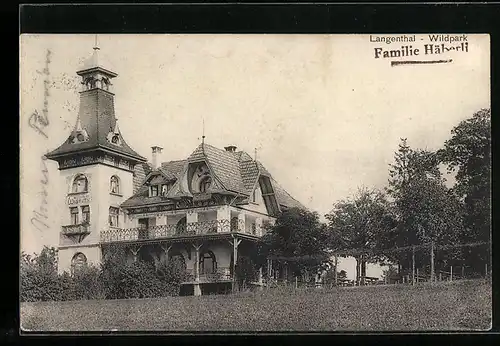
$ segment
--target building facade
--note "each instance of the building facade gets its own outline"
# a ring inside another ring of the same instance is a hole
[[[81,77],[83,89],[80,93],[80,107],[75,127],[62,145],[45,156],[58,162],[61,182],[67,188],[64,197],[66,210],[62,210],[58,268],[60,272],[69,271],[75,266],[86,263],[99,264],[110,246],[124,246],[129,260],[168,261],[174,258],[182,263],[189,276],[183,286],[187,292],[197,295],[210,291],[214,285],[232,287],[236,265],[240,256],[251,253],[264,231],[264,224],[274,222],[276,215],[285,208],[304,207],[283,189],[259,161],[232,145],[220,149],[203,142],[185,159],[160,163],[161,147],[152,146],[152,163],[136,152],[127,144],[120,131],[114,108],[114,96],[111,80],[118,75],[102,65],[99,59],[99,48],[95,46],[93,54],[76,73]],[[262,278],[262,269],[257,277]]]

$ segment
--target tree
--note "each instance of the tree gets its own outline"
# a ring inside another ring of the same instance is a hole
[[[464,222],[466,230],[460,238],[464,242],[490,241],[491,233],[491,199],[490,195],[491,191],[491,113],[490,109],[481,109],[470,118],[461,122],[451,130],[452,137],[445,142],[443,149],[439,151],[441,161],[448,166],[449,172],[456,172],[454,190],[463,200],[465,209]],[[481,261],[487,260],[488,252],[472,248],[468,248],[465,252],[466,257],[472,265],[477,267],[481,265]]]
[[[435,242],[439,245],[444,245],[456,243],[463,229],[462,220],[462,209],[458,198],[454,191],[446,187],[439,168],[439,159],[436,153],[425,150],[413,150],[407,144],[406,139],[402,139],[398,150],[395,154],[395,162],[391,164],[389,173],[390,177],[387,191],[392,200],[396,214],[397,226],[390,240],[393,246],[401,247],[424,244]],[[399,262],[404,269],[410,267],[410,255],[408,251],[388,255],[391,259]],[[416,257],[417,265],[429,262],[427,252]],[[457,255],[450,250],[446,255],[442,252],[443,258]]]
[[[319,271],[329,260],[328,245],[328,237],[326,227],[320,222],[318,213],[298,208],[291,208],[283,211],[277,216],[275,223],[267,226],[265,235],[262,237],[257,250],[258,255],[255,261],[257,265],[265,265],[266,259],[270,256],[282,258],[281,263],[286,264],[297,277],[305,271]]]
[[[356,280],[357,284],[363,284],[366,273],[366,263],[378,260],[381,256],[373,252],[382,247],[384,241],[387,237],[386,233],[390,231],[394,226],[394,221],[388,203],[383,194],[379,191],[360,188],[352,198],[348,198],[335,203],[331,212],[325,216],[329,222],[328,227],[330,231],[332,248],[355,249],[351,254],[347,253],[346,255],[352,255],[356,260]]]
[[[21,255],[20,280],[20,285],[21,301],[42,301],[59,300],[61,292],[60,286],[60,282],[57,271],[57,249],[45,246],[42,250],[39,255],[32,256],[23,252]]]

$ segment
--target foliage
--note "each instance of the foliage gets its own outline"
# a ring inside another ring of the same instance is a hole
[[[257,268],[251,258],[247,256],[240,256],[238,260],[235,270],[236,270],[236,275],[238,287],[241,287],[251,282],[255,282],[257,279],[256,272]]]
[[[375,261],[380,260],[380,256],[376,254],[371,254],[372,250],[383,248],[383,241],[387,238],[387,234],[395,225],[395,221],[385,196],[379,191],[360,188],[352,198],[348,198],[335,203],[331,212],[326,215],[330,232],[332,248],[338,247],[346,249],[355,249],[359,251],[353,255],[357,261],[356,274],[357,280],[366,274],[366,263],[370,261]]]
[[[266,233],[262,238],[258,250],[258,255],[256,261],[258,265],[265,265],[268,256],[276,256],[290,259],[289,266],[291,272],[298,273],[308,270],[317,270],[330,261],[328,250],[328,236],[326,227],[320,221],[317,213],[298,208],[291,208],[281,212],[276,219],[275,223],[266,227]]]
[[[20,297],[21,301],[38,301],[59,300],[61,296],[61,292],[60,281],[57,272],[57,250],[54,248],[44,247],[39,255],[32,256],[23,252],[21,255],[20,278]]]
[[[491,236],[491,121],[491,111],[487,109],[481,109],[470,118],[461,122],[451,130],[452,137],[445,142],[443,149],[439,151],[441,161],[448,166],[449,172],[456,172],[456,183],[454,189],[459,196],[463,198],[465,209],[464,222],[466,230],[461,237],[462,242],[481,241],[489,241]],[[489,252],[467,249],[465,254],[470,264],[479,267]]]
[[[116,299],[158,297],[169,295],[177,295],[179,291],[179,285],[184,279],[186,274],[184,268],[176,260],[156,266],[152,263],[143,261],[128,263],[123,249],[119,247],[107,252],[101,266],[87,265],[80,268],[75,268],[72,273],[66,272],[57,274],[57,250],[53,248],[44,248],[39,255],[32,256],[25,253],[21,255],[20,281],[21,289],[21,301],[83,300],[96,299]]]
[[[398,150],[395,154],[395,162],[390,165],[388,193],[392,198],[397,222],[397,226],[392,234],[387,238],[388,246],[395,246],[400,247],[435,242],[441,245],[452,244],[456,243],[463,230],[462,219],[463,211],[459,200],[454,191],[447,188],[439,170],[439,162],[437,153],[424,150],[413,150],[407,144],[406,139],[402,139]],[[388,255],[393,260],[399,261],[404,269],[409,266],[410,256],[407,251]],[[416,259],[417,263],[428,260],[429,253],[423,253]],[[457,251],[449,251],[448,256],[457,256]]]

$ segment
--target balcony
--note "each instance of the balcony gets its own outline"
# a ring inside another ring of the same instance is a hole
[[[67,236],[80,235],[85,235],[90,233],[90,225],[87,223],[80,223],[82,224],[70,225],[62,226],[62,234]]]
[[[164,225],[152,226],[147,228],[143,227],[123,229],[119,228],[114,228],[101,232],[101,243],[111,242],[146,240],[168,238],[216,234],[235,232],[245,233],[252,235],[259,235],[260,230],[256,229],[252,231],[246,231],[242,222],[238,222],[227,220],[215,220],[209,221],[174,225]]]

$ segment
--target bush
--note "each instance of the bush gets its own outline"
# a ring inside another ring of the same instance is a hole
[[[181,264],[174,261],[167,263],[160,263],[155,266],[151,262],[139,261],[127,264],[124,250],[119,248],[107,253],[101,266],[87,265],[76,270],[72,273],[65,272],[61,274],[57,274],[57,251],[53,248],[44,248],[40,254],[33,256],[23,253],[21,257],[20,280],[21,301],[75,300],[98,299],[113,299],[146,298],[178,295],[181,282],[185,279],[186,273]]]

